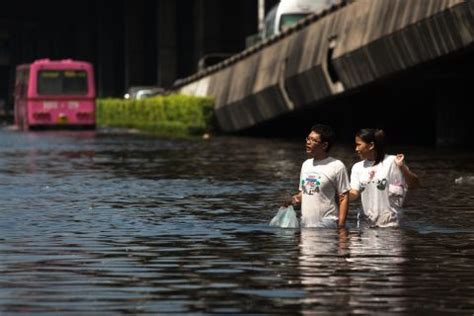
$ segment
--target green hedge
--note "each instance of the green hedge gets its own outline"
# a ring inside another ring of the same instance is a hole
[[[202,134],[211,130],[215,126],[214,121],[214,103],[212,99],[208,98],[196,97],[181,95],[168,95],[138,100],[131,100],[107,98],[97,100],[97,125],[103,127],[110,127],[133,128],[148,132],[162,136],[177,137],[183,137]]]

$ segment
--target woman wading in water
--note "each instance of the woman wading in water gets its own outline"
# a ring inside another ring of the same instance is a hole
[[[354,165],[351,172],[350,180],[351,188],[349,197],[352,202],[361,196],[362,208],[358,215],[358,226],[383,227],[397,227],[399,224],[398,215],[398,211],[402,206],[408,188],[414,188],[419,186],[419,181],[418,176],[409,169],[405,162],[403,154],[391,155],[387,155],[384,148],[385,136],[383,130],[377,129],[361,129],[355,136],[355,150],[362,160]]]

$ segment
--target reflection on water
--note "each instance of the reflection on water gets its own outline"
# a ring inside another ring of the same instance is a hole
[[[367,228],[357,233],[351,239],[351,248],[349,261],[351,268],[351,286],[354,292],[350,304],[353,309],[364,311],[407,312],[408,308],[406,299],[405,284],[411,284],[405,280],[405,276],[408,272],[404,272],[404,265],[408,260],[404,252],[400,230],[395,228],[377,229],[373,229]],[[373,299],[375,296],[377,300]]]
[[[135,135],[122,135],[105,132],[60,132],[26,133],[0,131],[0,190],[2,197],[0,208],[0,314],[92,314],[227,313],[287,314],[348,313],[470,313],[474,311],[473,290],[474,242],[473,225],[474,185],[455,185],[454,180],[462,176],[474,175],[473,153],[469,151],[437,150],[417,147],[404,149],[410,167],[416,170],[423,180],[423,188],[409,193],[400,229],[374,229],[358,230],[355,225],[357,204],[350,207],[348,231],[272,228],[267,225],[284,197],[296,190],[301,163],[304,159],[304,143],[296,141],[222,137],[209,140],[162,140]],[[350,166],[354,161],[351,145],[335,147],[333,154]]]
[[[302,309],[304,314],[311,314],[324,311],[354,313],[367,313],[376,311],[389,312],[406,311],[407,307],[405,301],[403,288],[404,280],[404,274],[402,265],[406,260],[403,254],[399,229],[367,229],[359,231],[355,230],[349,233],[346,229],[338,232],[331,230],[316,230],[302,229],[301,234],[300,275],[302,284],[309,294],[302,300]]]
[[[350,293],[349,288],[351,280],[348,272],[350,267],[346,258],[349,254],[348,234],[347,230],[342,230],[338,232],[332,229],[301,229],[299,266],[301,283],[308,293],[301,301],[301,307],[303,314],[307,314],[311,315],[317,312],[322,312],[326,311],[335,312],[350,311]]]

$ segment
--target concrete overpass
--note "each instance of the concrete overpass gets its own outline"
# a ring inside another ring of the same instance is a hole
[[[358,0],[308,18],[286,32],[248,49],[217,65],[179,81],[175,88],[183,93],[213,97],[216,101],[216,113],[220,128],[227,132],[255,130],[269,126],[272,134],[279,128],[296,128],[304,124],[306,129],[311,121],[321,120],[333,123],[348,132],[359,127],[376,126],[392,129],[402,141],[416,131],[421,142],[444,144],[471,144],[473,132],[471,120],[473,116],[471,86],[473,69],[474,37],[474,0]]]

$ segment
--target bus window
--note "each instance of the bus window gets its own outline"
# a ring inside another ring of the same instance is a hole
[[[41,70],[38,74],[38,94],[43,95],[86,95],[88,91],[87,74],[84,70]]]

